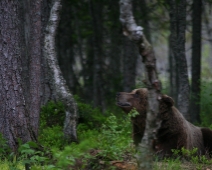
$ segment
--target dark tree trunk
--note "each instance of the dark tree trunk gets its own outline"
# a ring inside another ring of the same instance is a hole
[[[99,2],[101,1],[96,1],[90,0],[90,11],[92,18],[93,33],[93,37],[92,38],[94,50],[93,67],[93,98],[94,106],[96,106],[100,107],[104,110],[105,109],[104,96],[103,69],[103,51],[102,46],[103,42],[102,31],[103,33],[102,20],[102,12],[103,8],[102,3]]]
[[[38,133],[39,121],[39,117],[41,101],[41,50],[41,40],[42,42],[41,35],[42,37],[41,30],[41,6],[42,0],[33,1],[29,1],[25,0],[24,2],[25,10],[25,16],[24,18],[26,22],[24,22],[25,24],[25,34],[26,52],[25,56],[28,57],[28,70],[25,70],[25,72],[26,78],[24,75],[25,83],[24,87],[25,95],[28,98],[27,103],[27,109],[29,113],[29,121],[32,128],[32,132],[33,130],[35,135],[37,138]],[[24,64],[25,65],[27,65],[27,63]]]
[[[75,32],[73,27],[73,23],[74,17],[72,4],[67,0],[63,0],[65,1],[62,1],[63,10],[61,12],[61,18],[56,38],[57,42],[58,59],[61,70],[66,81],[68,86],[72,93],[76,94],[80,88],[80,85],[76,77],[75,73],[73,69],[73,66],[75,63],[74,45],[73,34],[75,34]],[[81,48],[80,53],[82,50]]]
[[[0,115],[1,113],[0,126],[0,131],[7,140],[10,147],[11,147],[15,152],[18,146],[18,138],[25,142],[37,139],[40,103],[40,62],[40,32],[39,28],[41,19],[40,18],[39,10],[41,1],[34,3],[33,2],[29,4],[24,1],[24,5],[21,1],[9,1],[1,0],[0,5],[1,10],[0,17],[1,32],[0,41],[0,64],[1,74],[0,79],[1,83],[0,88],[1,102]],[[26,7],[30,6],[32,11],[25,11],[29,13],[29,18],[27,18],[25,28],[23,27],[24,15],[20,11],[24,11],[23,5]],[[32,47],[29,49],[23,48],[28,45]],[[28,70],[28,75],[30,78],[25,77]],[[24,29],[29,32],[24,33]],[[31,35],[36,32],[37,35]]]
[[[129,92],[133,90],[131,89],[134,89],[136,84],[135,85],[136,71],[136,63],[138,56],[137,50],[135,44],[126,37],[123,37],[124,41],[123,39],[124,44],[123,49],[124,49],[123,58],[124,62],[123,63],[123,87],[125,92]]]
[[[86,63],[83,71],[84,77],[84,96],[87,100],[88,101],[93,101],[93,93],[94,89],[93,84],[93,75],[94,59],[94,53],[93,46],[94,46],[93,42],[92,37],[89,37],[86,42],[86,58],[85,63]]]
[[[189,85],[188,76],[187,63],[185,53],[185,39],[186,19],[186,0],[181,0],[177,1],[173,0],[169,0],[171,1],[168,1],[170,8],[170,17],[171,37],[171,49],[175,58],[177,70],[178,94],[178,102],[177,104],[178,108],[187,120],[190,120],[189,107]]]
[[[202,4],[202,0],[194,0],[193,2],[192,25],[192,75],[191,94],[191,106],[190,104],[191,120],[192,122],[196,122],[200,123],[200,96],[201,70],[201,30]]]
[[[174,42],[170,40],[174,38],[170,37],[174,35],[172,33],[169,38],[168,45],[169,43],[169,64],[170,80],[170,96],[172,96],[176,104],[179,102],[177,102],[178,96],[178,81],[177,77],[178,77],[177,65],[176,60],[174,56],[173,51],[171,48],[173,45],[170,43]],[[171,27],[170,26],[170,31],[172,32],[175,30],[171,30],[175,28]]]

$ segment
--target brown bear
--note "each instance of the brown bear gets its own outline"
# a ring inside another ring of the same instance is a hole
[[[186,120],[176,107],[174,107],[174,102],[172,98],[166,95],[162,95],[158,100],[159,100],[159,115],[162,122],[160,127],[157,133],[157,140],[156,151],[162,155],[163,156],[167,156],[172,155],[172,149],[180,149],[183,147],[186,149],[190,150],[194,148],[198,148],[198,154],[200,155],[205,154],[205,148],[203,139],[203,135],[200,127],[198,127],[192,124]]]
[[[131,118],[133,128],[133,132],[132,137],[133,135],[133,141],[136,146],[140,143],[144,133],[145,127],[146,114],[148,102],[147,100],[147,96],[148,90],[145,88],[139,88],[141,89],[136,89],[129,93],[125,92],[121,92],[117,93],[116,98],[116,104],[121,108],[127,113],[128,113],[134,108],[138,111],[139,115],[135,115],[137,116]]]
[[[172,98],[166,95],[162,95],[162,96],[158,98],[159,104],[159,116],[161,120],[161,125],[157,132],[157,138],[156,145],[153,146],[156,152],[157,153],[163,156],[168,156],[172,155],[172,149],[180,149],[183,147],[186,149],[198,148],[198,154],[202,155],[207,153],[212,154],[212,131],[208,128],[204,128],[198,127],[192,124],[186,120],[176,107],[174,107],[174,102]],[[140,113],[136,117],[132,118],[133,128],[133,139],[136,146],[140,143],[144,133],[145,127],[146,114],[148,105],[148,99],[147,101],[148,94],[148,90],[144,88],[139,88],[141,89],[136,89],[129,93],[121,92],[117,93],[117,105],[123,109],[127,114],[134,108]]]

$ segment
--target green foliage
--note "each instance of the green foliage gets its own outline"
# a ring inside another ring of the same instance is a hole
[[[56,125],[51,127],[46,127],[44,130],[43,128],[40,134],[38,139],[39,143],[40,143],[44,146],[48,148],[63,148],[66,144],[66,142],[64,138],[63,130],[61,126]]]
[[[20,145],[19,149],[18,150],[20,154],[19,159],[20,160],[22,160],[22,162],[24,165],[27,164],[32,164],[45,162],[48,158],[47,159],[44,155],[44,152],[37,150],[35,149],[38,149],[38,145],[34,142],[30,142],[32,141],[28,142],[24,144]]]
[[[74,165],[77,159],[80,159],[84,161],[83,164],[86,165],[93,163],[92,167],[93,166],[99,166],[95,164],[95,160],[100,157],[105,161],[118,160],[122,160],[126,152],[133,152],[132,144],[132,140],[130,135],[131,133],[131,126],[130,122],[129,117],[121,120],[112,114],[106,120],[104,124],[97,129],[88,129],[84,128],[83,124],[79,125],[78,128],[79,140],[79,144],[73,143],[66,147],[62,151],[54,150],[54,155],[57,160],[57,165],[59,168],[66,167],[69,165]],[[95,155],[91,155],[89,151],[98,149],[98,153]]]
[[[10,152],[10,149],[5,138],[3,137],[1,133],[0,134],[0,158],[6,157],[4,156]]]
[[[106,157],[111,160],[117,159],[121,160],[123,159],[122,155],[124,150],[125,152],[129,149],[133,149],[129,146],[132,142],[131,136],[131,132],[130,116],[126,117],[126,119],[124,120],[119,120],[116,116],[112,115],[111,115],[102,126],[101,134],[99,139],[99,144],[98,149],[99,147],[102,151],[102,156]]]
[[[206,82],[202,82],[201,91],[201,104],[200,102],[201,108],[201,115],[200,113],[201,121],[201,126],[210,127],[212,128],[212,122],[211,124],[212,116],[212,82],[204,81]]]
[[[40,124],[41,128],[47,127],[51,127],[57,125],[62,126],[64,122],[65,116],[65,107],[62,102],[57,102],[51,101],[46,104],[47,105],[42,106],[40,116]]]
[[[63,125],[65,117],[65,107],[62,102],[55,102],[51,101],[49,102],[41,108],[40,119],[40,127],[39,131],[40,133],[38,139],[39,143],[40,143],[46,147],[49,148],[62,148],[66,145],[66,141],[64,140],[63,129]]]
[[[83,123],[83,126],[87,127],[85,128],[94,129],[100,127],[102,123],[104,123],[106,119],[106,114],[103,114],[99,108],[95,108],[88,104],[82,102],[82,101],[78,96],[74,96],[75,100],[77,101],[78,109],[79,119],[79,123]]]

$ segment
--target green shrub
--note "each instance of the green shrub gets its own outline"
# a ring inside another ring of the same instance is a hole
[[[117,160],[115,159],[122,160],[123,158],[123,153],[132,149],[130,144],[132,144],[131,131],[131,125],[129,117],[125,117],[127,118],[125,120],[121,119],[123,120],[118,119],[115,115],[112,114],[112,115],[108,117],[105,123],[106,124],[103,124],[101,129],[101,133],[99,136],[99,140],[98,147],[101,151],[102,149],[102,155],[110,160]]]
[[[127,154],[131,153],[133,156],[134,150],[133,146],[132,148],[131,129],[130,116],[123,119],[118,119],[115,115],[111,114],[106,120],[104,124],[103,124],[97,129],[87,129],[81,126],[78,126],[78,132],[79,144],[73,142],[71,145],[67,146],[62,150],[54,149],[54,156],[57,161],[57,167],[62,168],[66,168],[66,167],[75,165],[77,158],[83,161],[84,166],[91,166],[90,169],[94,168],[95,169],[99,169],[99,161],[107,162],[113,160],[123,160]],[[88,152],[92,150],[98,150],[98,154],[92,155]]]
[[[204,81],[206,82],[202,82],[201,91],[201,100],[200,104],[201,108],[201,113],[200,115],[202,124],[201,122],[202,127],[203,126],[210,127],[212,128],[212,122],[211,124],[212,116],[212,82],[208,82]]]
[[[42,130],[40,134],[38,139],[39,143],[48,148],[63,148],[66,144],[63,133],[63,130],[61,126],[55,125],[57,126],[47,127],[43,129]]]
[[[6,140],[0,132],[0,158],[2,158],[6,157],[7,154],[11,152],[11,151],[8,145]]]
[[[63,103],[62,102],[58,102],[50,101],[45,105],[41,107],[40,120],[40,127],[42,128],[47,127],[51,127],[56,125],[63,126],[65,117],[65,107]]]
[[[95,108],[93,107],[89,104],[83,103],[83,102],[78,96],[74,96],[74,97],[77,102],[78,108],[79,120],[79,124],[83,123],[86,128],[93,129],[99,128],[101,125],[101,124],[105,122],[107,114],[103,114],[99,108]]]
[[[65,108],[62,102],[56,102],[50,101],[44,106],[42,106],[40,116],[40,124],[38,140],[41,144],[48,148],[63,148],[66,144],[63,133],[63,127],[65,116]]]

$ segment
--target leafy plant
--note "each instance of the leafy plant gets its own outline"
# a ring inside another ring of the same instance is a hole
[[[46,127],[51,127],[56,125],[63,126],[64,121],[65,117],[65,107],[63,103],[61,102],[59,102],[49,101],[46,105],[42,106],[40,116],[40,124],[41,130]]]
[[[85,127],[91,129],[95,129],[101,126],[101,124],[105,122],[107,114],[103,114],[99,108],[95,108],[93,107],[89,104],[83,103],[81,99],[77,96],[74,96],[76,101],[77,101],[79,117],[79,124],[84,124]]]
[[[210,127],[212,128],[212,124],[210,120],[212,119],[212,111],[211,113],[212,107],[212,85],[211,87],[212,82],[204,81],[203,83],[202,81],[201,92],[201,100],[200,104],[201,108],[201,115],[200,113],[201,121],[201,126]]]
[[[101,134],[100,139],[101,143],[99,143],[99,147],[102,151],[102,155],[107,158],[112,160],[115,159],[123,159],[123,151],[125,151],[130,148],[131,147],[129,147],[132,142],[131,137],[131,131],[128,130],[132,128],[131,127],[130,120],[128,119],[124,121],[122,121],[118,120],[116,116],[112,115],[111,116],[107,118],[106,122],[102,126]]]
[[[0,158],[6,157],[5,156],[9,153],[10,153],[11,150],[10,149],[8,145],[6,140],[0,132]]]
[[[48,148],[58,148],[62,149],[67,144],[64,138],[63,130],[61,126],[55,125],[56,126],[48,127],[47,127],[41,131],[38,139],[39,143],[43,145]]]

